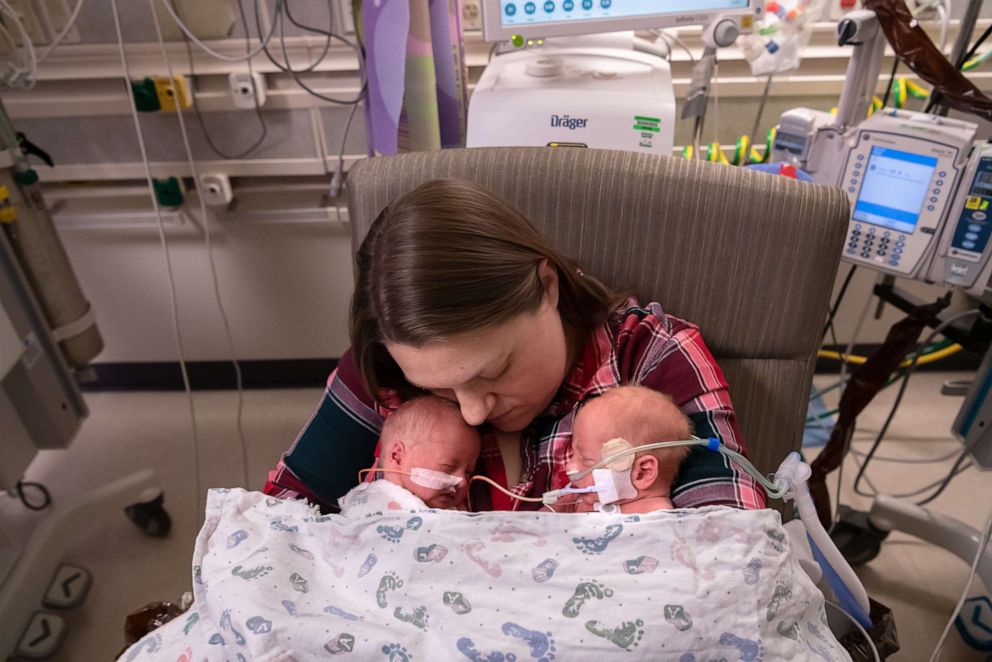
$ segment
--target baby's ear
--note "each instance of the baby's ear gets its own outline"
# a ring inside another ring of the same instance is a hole
[[[397,440],[390,444],[387,455],[390,462],[398,466],[402,466],[405,452],[405,447],[402,441]]]
[[[643,455],[636,458],[631,470],[631,481],[634,487],[640,491],[648,489],[654,485],[658,478],[659,474],[659,463],[657,458],[652,455]]]

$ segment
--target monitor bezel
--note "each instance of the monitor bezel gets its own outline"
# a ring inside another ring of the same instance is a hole
[[[573,22],[563,22],[532,24],[520,24],[504,28],[501,21],[501,0],[481,0],[482,14],[482,30],[484,40],[490,42],[510,40],[515,35],[528,39],[546,38],[659,28],[681,27],[707,24],[715,16],[722,15],[730,17],[737,16],[753,15],[756,21],[761,17],[765,0],[748,0],[747,7],[716,9],[693,12],[682,12],[678,11],[644,16],[599,18]]]

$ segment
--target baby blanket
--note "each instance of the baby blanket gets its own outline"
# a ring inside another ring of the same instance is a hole
[[[210,491],[205,523],[197,539],[193,561],[194,604],[190,611],[134,644],[121,658],[127,662],[150,659],[183,662],[206,660],[306,660],[339,656],[348,659],[392,661],[455,660],[506,662],[618,659],[671,660],[675,662],[802,660],[850,660],[827,627],[822,595],[797,563],[777,512],[714,507],[630,515],[493,512],[477,514],[438,510],[396,511],[360,519],[321,514],[303,502],[281,500],[235,489]]]

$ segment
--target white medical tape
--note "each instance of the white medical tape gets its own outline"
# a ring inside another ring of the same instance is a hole
[[[454,491],[457,486],[463,481],[462,477],[457,476],[434,470],[420,467],[412,467],[410,473],[411,481],[420,486],[437,490],[447,490]]]

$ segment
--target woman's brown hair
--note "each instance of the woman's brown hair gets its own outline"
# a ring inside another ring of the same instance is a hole
[[[516,315],[537,311],[545,292],[537,270],[544,260],[557,271],[559,286],[558,309],[564,324],[584,339],[591,330],[602,324],[624,299],[591,276],[583,275],[574,262],[553,249],[521,213],[486,189],[467,180],[441,179],[428,182],[390,203],[374,221],[356,256],[356,283],[350,310],[350,339],[354,356],[369,394],[379,400],[381,389],[394,389],[404,400],[414,392],[385,348],[387,342],[417,346],[505,322]]]

